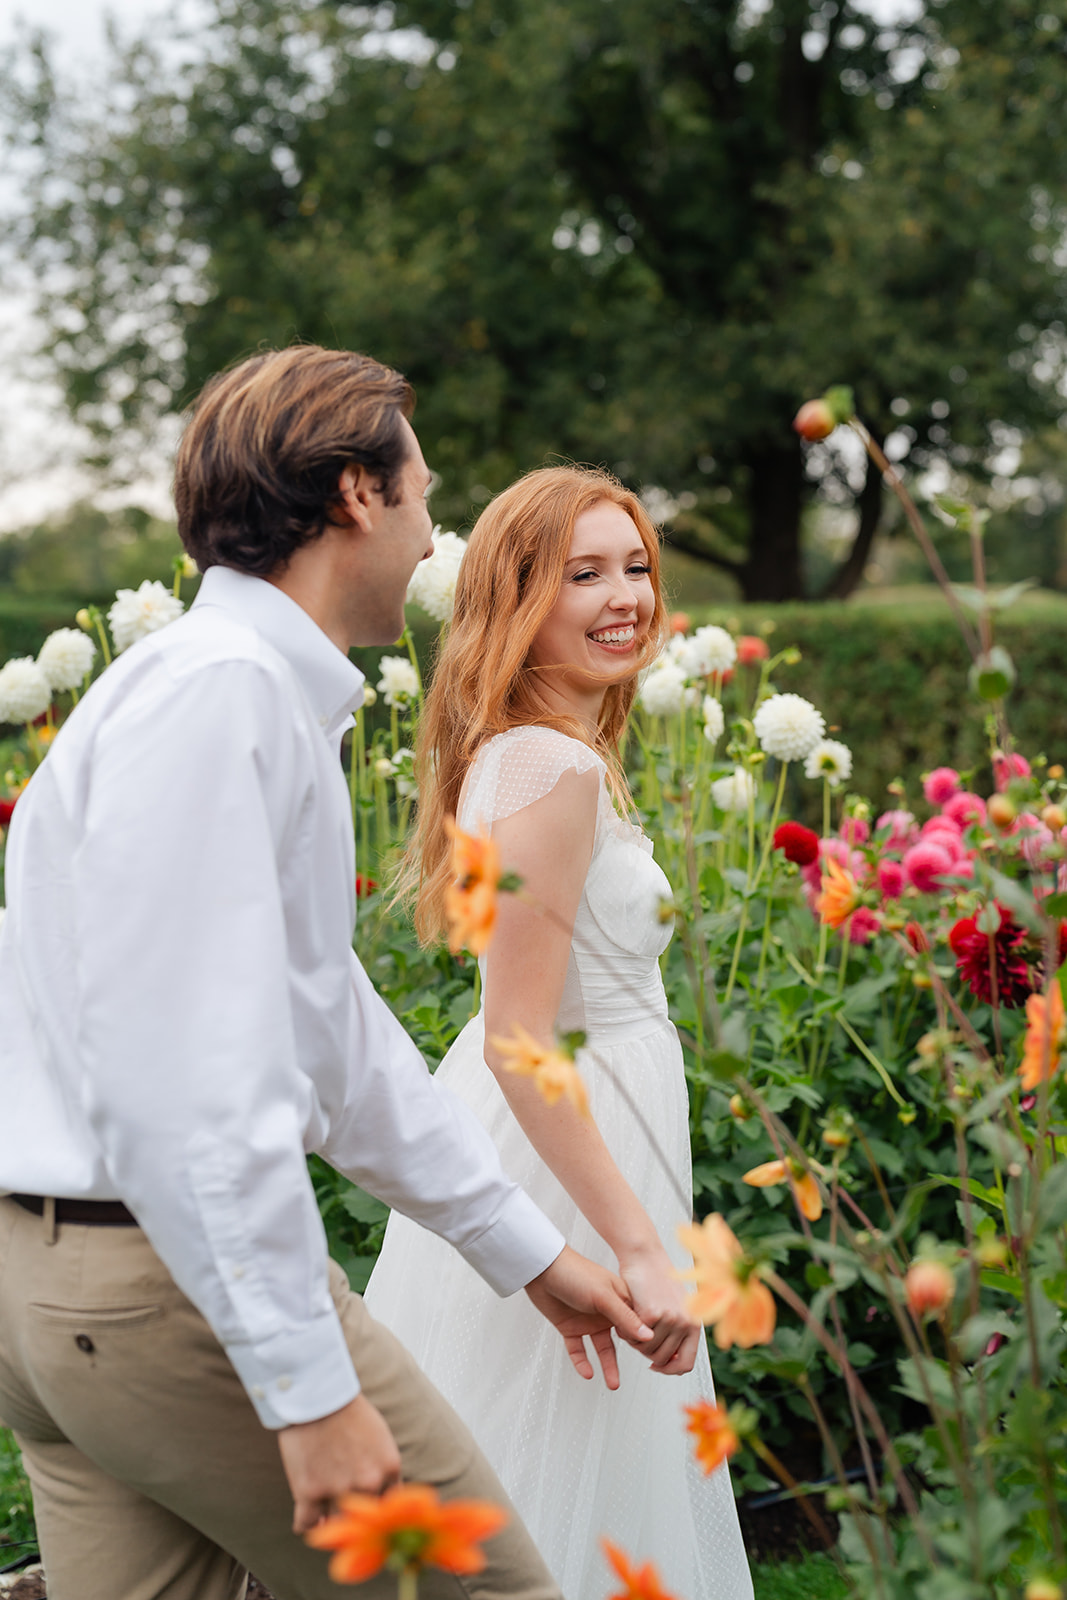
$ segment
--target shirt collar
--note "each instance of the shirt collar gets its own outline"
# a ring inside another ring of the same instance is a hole
[[[362,702],[364,675],[322,630],[299,604],[277,586],[254,575],[217,565],[205,572],[194,605],[217,606],[254,628],[289,662],[326,734],[335,734]]]

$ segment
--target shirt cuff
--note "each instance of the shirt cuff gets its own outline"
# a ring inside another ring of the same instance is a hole
[[[241,1342],[225,1345],[226,1353],[250,1399],[263,1426],[271,1430],[320,1419],[342,1408],[358,1394],[360,1387],[340,1322],[332,1308],[330,1313],[298,1329],[291,1329],[254,1344]]]
[[[493,1224],[475,1240],[462,1246],[461,1254],[500,1297],[510,1296],[546,1270],[565,1248],[566,1240],[522,1189],[514,1189]]]

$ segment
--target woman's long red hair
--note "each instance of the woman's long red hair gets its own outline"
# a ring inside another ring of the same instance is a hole
[[[443,903],[450,876],[450,848],[444,820],[457,813],[462,782],[478,749],[492,736],[515,726],[547,725],[592,744],[607,761],[617,795],[628,797],[618,758],[618,742],[636,692],[637,672],[607,688],[594,741],[580,720],[553,711],[539,691],[538,671],[527,666],[529,647],[559,596],[576,520],[582,513],[607,500],[631,517],[647,553],[656,605],[639,664],[656,656],[666,631],[666,615],[660,594],[659,535],[638,497],[603,470],[565,465],[534,470],[492,500],[474,525],[460,571],[452,620],[438,658],[419,724],[415,763],[419,796],[417,820],[399,879],[398,894],[416,897],[415,925],[424,944],[439,938],[444,926]]]

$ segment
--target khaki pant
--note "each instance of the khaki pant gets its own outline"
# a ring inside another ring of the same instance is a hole
[[[51,1244],[45,1220],[0,1197],[0,1419],[15,1432],[31,1480],[50,1600],[242,1600],[249,1569],[281,1600],[314,1600],[358,1592],[328,1580],[326,1554],[313,1551],[291,1532],[292,1504],[275,1439],[259,1422],[221,1346],[137,1228],[60,1225]],[[365,1393],[383,1413],[400,1448],[405,1479],[433,1484],[445,1498],[473,1497],[511,1505],[467,1430],[390,1333],[375,1322],[332,1263],[332,1291]],[[559,1592],[514,1511],[509,1525],[485,1546],[490,1563],[482,1573],[464,1579],[429,1569],[419,1582],[420,1600],[559,1600]],[[368,1600],[396,1600],[396,1577],[386,1572],[357,1589]]]

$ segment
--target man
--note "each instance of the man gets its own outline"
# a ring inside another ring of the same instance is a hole
[[[324,1558],[297,1539],[347,1490],[378,1492],[401,1476],[435,1483],[445,1495],[505,1498],[467,1433],[329,1262],[304,1159],[314,1149],[368,1189],[448,1238],[502,1295],[524,1287],[565,1338],[579,1372],[593,1375],[581,1336],[591,1334],[609,1383],[616,1383],[610,1327],[653,1350],[658,1339],[625,1302],[622,1282],[577,1255],[503,1173],[483,1129],[434,1082],[351,953],[356,865],[338,747],[362,688],[348,648],[397,638],[410,574],[431,547],[425,492],[431,481],[408,418],[414,397],[401,376],[359,355],[303,347],[257,355],[206,387],[179,448],[175,487],[181,536],[206,575],[190,614],[138,644],[110,668],[69,719],[18,806],[7,855],[8,910],[0,930],[0,1193],[0,1335],[0,1418],[17,1432],[32,1483],[51,1600],[214,1600],[241,1595],[250,1568],[282,1599],[331,1594]],[[479,1579],[426,1578],[422,1597],[552,1597],[558,1592],[514,1517]],[[365,1592],[392,1596],[395,1580],[384,1576]]]

